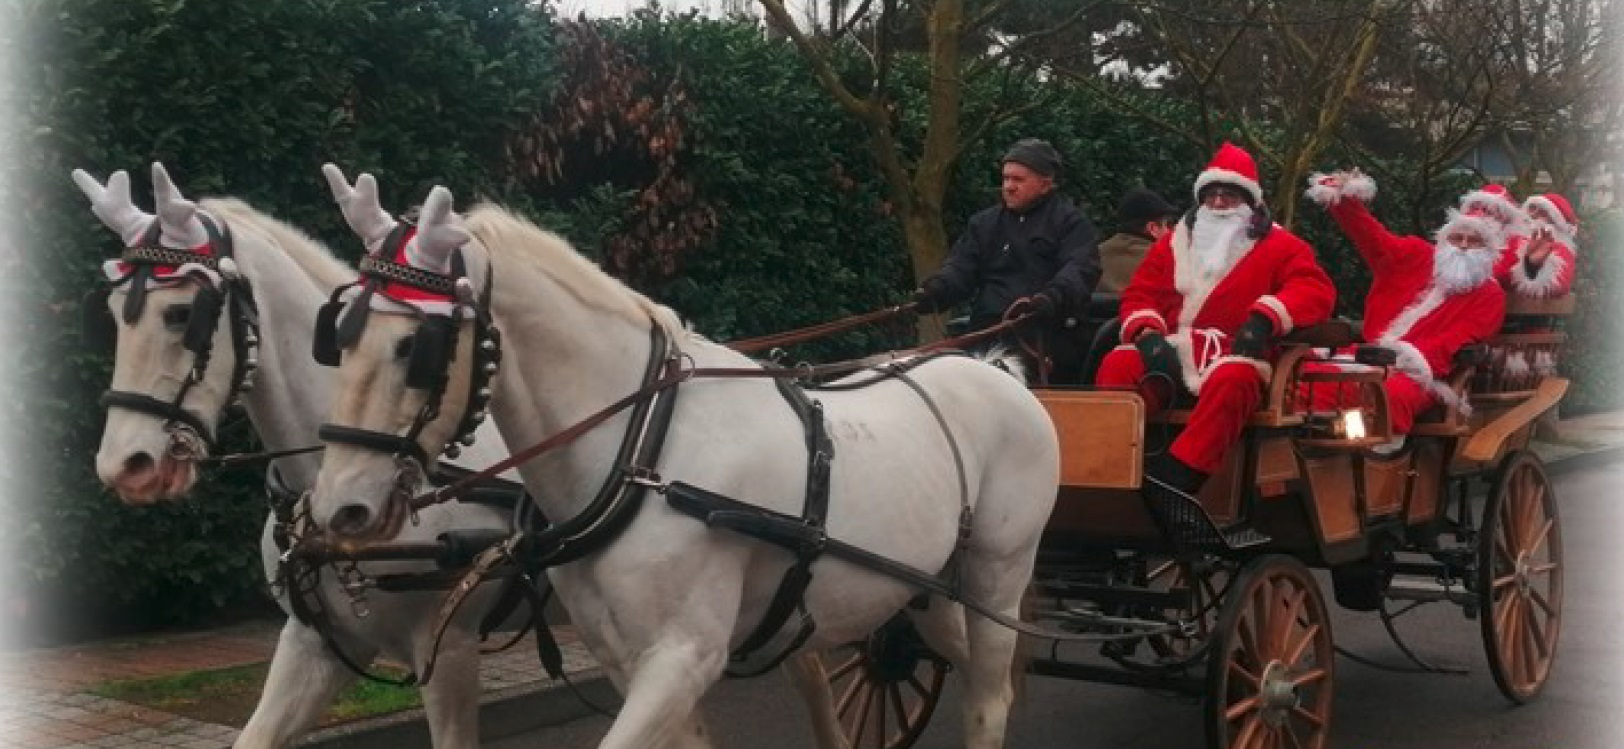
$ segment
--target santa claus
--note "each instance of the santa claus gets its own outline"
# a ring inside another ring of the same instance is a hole
[[[1494,269],[1494,276],[1506,290],[1518,295],[1536,298],[1552,298],[1565,295],[1571,287],[1574,265],[1571,244],[1564,244],[1547,225],[1532,218],[1523,205],[1518,204],[1503,185],[1490,183],[1465,195],[1460,200],[1461,212],[1468,214],[1484,214],[1498,222],[1502,229],[1503,237]],[[1548,196],[1536,196],[1546,203],[1550,203]],[[1567,203],[1558,194],[1557,199]]]
[[[1407,434],[1419,414],[1441,402],[1453,402],[1455,395],[1445,382],[1460,347],[1487,339],[1501,328],[1505,310],[1505,294],[1492,275],[1498,251],[1505,241],[1502,222],[1484,212],[1452,211],[1432,242],[1420,237],[1393,235],[1372,215],[1365,204],[1375,196],[1375,182],[1357,171],[1311,176],[1308,197],[1327,209],[1372,270],[1372,284],[1365,299],[1363,333],[1368,342],[1390,349],[1397,356],[1394,371],[1385,381],[1392,428],[1397,435]],[[1356,395],[1323,386],[1301,394],[1312,397],[1315,408],[1329,408]]]
[[[1148,468],[1147,496],[1174,489],[1192,495],[1219,466],[1262,398],[1262,386],[1271,373],[1272,339],[1295,328],[1325,321],[1334,305],[1335,289],[1306,242],[1270,221],[1253,159],[1242,149],[1226,142],[1193,184],[1198,206],[1152,246],[1121,296],[1121,344],[1103,359],[1096,380],[1098,386],[1138,388],[1152,414],[1180,396],[1195,395],[1195,405],[1187,427]]]
[[[1527,239],[1501,256],[1496,268],[1496,276],[1507,289],[1518,295],[1540,299],[1562,297],[1571,290],[1576,262],[1576,244],[1577,218],[1567,200],[1557,193],[1530,196],[1522,206],[1532,228]]]

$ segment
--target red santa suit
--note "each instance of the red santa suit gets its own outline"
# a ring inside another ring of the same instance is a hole
[[[1333,306],[1336,290],[1306,242],[1277,225],[1268,225],[1260,237],[1238,236],[1223,261],[1216,264],[1194,256],[1191,221],[1182,221],[1152,246],[1121,296],[1122,344],[1104,358],[1095,380],[1099,386],[1138,387],[1152,413],[1166,406],[1167,394],[1145,381],[1146,365],[1133,342],[1147,330],[1164,334],[1178,355],[1184,388],[1198,397],[1188,425],[1169,449],[1172,456],[1186,465],[1207,474],[1215,472],[1262,398],[1262,387],[1272,370],[1268,362],[1230,354],[1232,339],[1254,311],[1270,318],[1276,335],[1326,320]],[[1255,165],[1245,152],[1227,143],[1195,183],[1198,201],[1202,187],[1215,182],[1239,186],[1253,197],[1253,206],[1262,206]]]
[[[1552,246],[1550,254],[1538,266],[1531,266],[1527,261],[1528,249],[1532,240],[1528,237],[1517,237],[1500,257],[1495,269],[1495,276],[1508,291],[1526,297],[1544,299],[1564,296],[1570,292],[1575,275],[1576,259],[1574,236],[1577,222],[1570,205],[1560,194],[1551,193],[1529,197],[1522,209],[1531,216],[1530,208],[1538,208],[1553,219],[1550,223],[1531,219],[1534,226],[1550,230]]]
[[[1362,175],[1339,174],[1334,176],[1316,175],[1310,178],[1309,197],[1324,206],[1373,271],[1372,283],[1364,307],[1364,336],[1367,341],[1391,349],[1398,355],[1394,371],[1385,381],[1393,430],[1398,434],[1409,433],[1417,415],[1440,402],[1452,402],[1455,395],[1445,381],[1453,365],[1453,357],[1462,346],[1487,339],[1501,329],[1505,308],[1505,293],[1492,277],[1492,258],[1485,256],[1471,275],[1442,280],[1436,268],[1438,247],[1421,237],[1393,235],[1372,215],[1364,203],[1375,195],[1374,182]],[[1449,223],[1438,233],[1441,238],[1458,229],[1482,236],[1488,248],[1469,251],[1493,254],[1502,241],[1501,228],[1493,218],[1480,214],[1452,213]],[[1321,385],[1301,387],[1298,394],[1318,409],[1332,408],[1357,397],[1352,383],[1340,389]],[[1352,359],[1350,350],[1339,353],[1339,358]]]

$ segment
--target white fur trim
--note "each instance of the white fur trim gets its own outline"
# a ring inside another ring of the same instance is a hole
[[[1426,359],[1414,345],[1403,340],[1381,341],[1382,346],[1394,352],[1397,357],[1394,368],[1414,380],[1419,384],[1426,385],[1435,379],[1431,368]]]
[[[1305,196],[1322,206],[1332,206],[1344,196],[1365,202],[1373,200],[1376,194],[1376,184],[1372,178],[1362,173],[1346,171],[1340,171],[1329,174],[1317,172],[1308,178],[1309,186]]]
[[[1535,352],[1534,363],[1534,371],[1543,376],[1555,375],[1558,369],[1553,352],[1546,350],[1540,350]]]
[[[1279,322],[1279,329],[1275,331],[1277,335],[1287,333],[1294,329],[1294,321],[1284,303],[1276,295],[1265,295],[1257,299],[1257,304],[1267,307],[1270,311],[1274,312]]]
[[[1387,329],[1372,339],[1383,344],[1397,341],[1407,334],[1418,321],[1438,308],[1446,298],[1445,293],[1435,285],[1429,285],[1419,298],[1414,300],[1390,321]]]
[[[1202,367],[1196,366],[1194,334],[1187,328],[1167,336],[1167,340],[1174,348],[1180,362],[1182,380],[1189,391],[1198,394],[1212,370],[1222,363],[1231,362],[1245,362],[1255,367],[1265,382],[1271,380],[1273,369],[1270,362],[1229,354],[1221,354],[1212,358]],[[1221,332],[1216,335],[1221,339],[1228,339]]]
[[[1464,415],[1470,414],[1470,404],[1460,399],[1447,382],[1434,378],[1430,365],[1415,346],[1405,341],[1383,341],[1382,345],[1398,354],[1395,369],[1422,387],[1446,406],[1457,409]]]
[[[1530,364],[1527,359],[1525,352],[1518,350],[1509,352],[1506,356],[1503,367],[1505,374],[1515,377],[1520,377],[1528,374],[1532,371]]]
[[[1528,198],[1523,205],[1524,213],[1530,213],[1529,209],[1536,206],[1541,208],[1555,221],[1553,228],[1559,233],[1567,236],[1571,236],[1576,233],[1576,227],[1567,221],[1555,203],[1542,195],[1535,195]]]
[[[1498,194],[1479,189],[1467,193],[1460,200],[1460,209],[1465,212],[1470,212],[1475,208],[1490,211],[1506,218],[1503,231],[1513,234],[1522,234],[1526,229],[1528,218],[1520,205],[1507,195]]]
[[[1377,191],[1376,183],[1371,176],[1360,173],[1353,173],[1343,182],[1342,194],[1347,197],[1351,197],[1367,203],[1375,198]]]
[[[1508,229],[1492,218],[1479,215],[1469,215],[1452,208],[1448,210],[1446,222],[1437,231],[1434,236],[1435,241],[1442,241],[1452,230],[1459,229],[1482,237],[1486,246],[1497,252],[1509,242]]]
[[[1199,203],[1201,190],[1209,184],[1216,183],[1232,184],[1245,190],[1252,198],[1255,205],[1259,206],[1263,205],[1263,195],[1260,185],[1255,181],[1237,172],[1224,169],[1210,168],[1201,173],[1195,181],[1193,193]]]
[[[1304,195],[1320,206],[1332,206],[1341,198],[1341,190],[1337,185],[1322,183],[1326,179],[1335,177],[1322,173],[1315,173],[1308,178],[1309,186]]]
[[[1553,251],[1541,265],[1534,277],[1528,277],[1525,258],[1521,257],[1514,263],[1510,271],[1510,276],[1514,290],[1521,295],[1538,298],[1546,298],[1552,296],[1558,284],[1559,277],[1566,267],[1566,259]]]
[[[1125,337],[1128,331],[1133,330],[1133,325],[1136,320],[1148,318],[1153,320],[1159,332],[1166,332],[1167,326],[1165,318],[1159,313],[1154,310],[1146,310],[1135,311],[1122,321],[1120,328]]]

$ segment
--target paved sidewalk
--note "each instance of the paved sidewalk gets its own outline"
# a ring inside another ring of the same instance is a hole
[[[262,663],[271,657],[280,625],[261,621],[204,632],[154,636],[0,654],[0,749],[226,749],[241,727],[216,725],[93,695],[88,690],[98,683]],[[532,727],[584,715],[587,710],[565,686],[545,678],[530,642],[521,642],[503,653],[486,657],[482,665],[482,720],[487,734],[512,733],[525,721]],[[1619,460],[1624,453],[1624,410],[1564,420],[1535,450],[1551,465],[1577,465],[1585,460]],[[317,732],[304,745],[326,749],[399,746],[409,733],[423,734],[419,710],[365,720]],[[566,671],[599,704],[614,700],[596,672],[596,664],[568,627],[555,628],[566,656]],[[492,720],[511,729],[491,731]]]
[[[251,622],[209,631],[149,636],[0,654],[0,749],[226,749],[235,740],[241,727],[212,724],[91,694],[90,689],[100,683],[257,664],[270,660],[282,625],[274,622]],[[485,657],[481,665],[481,685],[486,698],[508,700],[532,698],[556,690],[567,690],[558,696],[575,700],[564,685],[547,678],[537,660],[531,636],[503,652]],[[357,721],[317,731],[305,744],[319,746],[353,746],[356,731],[395,725],[422,717],[419,709],[398,715]],[[569,627],[556,627],[555,633],[565,654],[566,671],[578,685],[596,676],[596,664]]]

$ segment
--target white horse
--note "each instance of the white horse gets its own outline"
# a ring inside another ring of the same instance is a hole
[[[812,393],[824,405],[833,451],[827,534],[928,573],[956,574],[963,595],[1013,619],[1030,578],[1038,541],[1056,495],[1059,447],[1049,417],[1020,382],[984,362],[958,356],[929,359],[905,373],[865,387]],[[754,368],[747,357],[684,331],[674,313],[623,286],[576,253],[564,240],[486,204],[462,219],[451,214],[451,193],[437,186],[426,200],[416,237],[395,258],[437,275],[466,267],[457,298],[464,303],[489,288],[488,308],[508,343],[490,412],[509,445],[533,445],[640,389],[656,329],[673,343],[684,366]],[[723,673],[731,653],[762,619],[792,558],[783,548],[700,523],[651,491],[618,536],[551,575],[582,637],[627,700],[600,748],[709,747],[694,709],[699,698]],[[639,480],[658,485],[679,481],[797,517],[805,500],[809,460],[805,428],[767,378],[697,379],[679,385],[663,454]],[[419,335],[426,311],[373,298],[364,327],[345,349],[332,424],[395,436],[414,423],[428,394],[405,383],[412,358],[402,343]],[[1011,701],[1015,632],[935,596],[924,610],[910,612],[926,641],[964,675],[965,742],[975,749],[1001,747]],[[387,491],[397,458],[362,446],[330,443],[312,502],[314,520],[342,542],[388,539],[402,512]],[[845,561],[825,557],[814,563],[803,609],[818,628],[799,648],[813,653],[864,638],[921,590]],[[520,474],[553,520],[575,518],[612,472],[631,418],[624,410],[568,444],[522,464]],[[329,182],[353,229],[372,247],[395,225],[387,214],[328,165]],[[452,418],[425,423],[418,436],[425,451],[447,438]],[[446,365],[454,391],[468,376],[468,357],[460,350]],[[789,649],[799,629],[793,619],[761,652]],[[472,340],[474,324],[464,322],[458,340]],[[828,710],[814,708],[815,720],[829,720]],[[967,535],[958,543],[962,509]]]
[[[206,285],[218,290],[231,274],[249,281],[260,330],[256,383],[240,397],[267,450],[277,451],[317,444],[317,430],[332,402],[332,370],[319,366],[311,356],[316,311],[335,287],[354,280],[357,274],[307,235],[234,199],[204,200],[200,208],[180,195],[160,163],[152,169],[158,216],[149,215],[131,203],[128,175],[116,171],[104,185],[81,170],[72,174],[99,216],[129,247],[155,243],[174,250],[203,247],[212,241],[200,215],[230,230],[234,268],[212,269],[199,262],[177,264],[149,278],[129,278],[134,267],[110,264],[109,275],[120,281],[108,299],[118,330],[112,390],[174,404],[188,415],[173,423],[152,409],[110,408],[96,461],[98,476],[127,503],[144,504],[188,494],[197,479],[196,461],[233,394],[233,374],[241,364],[230,326],[233,309],[221,309],[212,328],[198,331],[211,345],[202,378],[184,387],[198,357],[184,343],[193,317],[205,314],[197,295]],[[264,690],[253,715],[235,743],[236,749],[275,749],[288,746],[314,726],[336,695],[355,675],[325,645],[319,632],[290,615],[277,644]],[[443,593],[433,591],[401,593],[369,591],[362,616],[329,568],[315,594],[329,614],[334,641],[353,662],[365,666],[380,654],[422,672]],[[490,605],[495,586],[484,586],[446,632],[432,676],[422,690],[435,747],[473,749],[478,746],[478,619]],[[507,513],[486,505],[455,503],[425,510],[400,539],[429,541],[452,528],[502,530],[511,527]],[[283,481],[296,492],[314,486],[321,458],[311,454],[279,458],[274,464]],[[486,429],[465,458],[466,465],[487,466],[506,455],[498,435]],[[279,552],[272,538],[275,517],[268,517],[261,546],[267,578],[275,577]],[[427,563],[377,563],[360,567],[368,575],[433,569]],[[124,308],[134,284],[144,282],[145,300],[127,321]],[[284,588],[278,602],[292,614]]]

